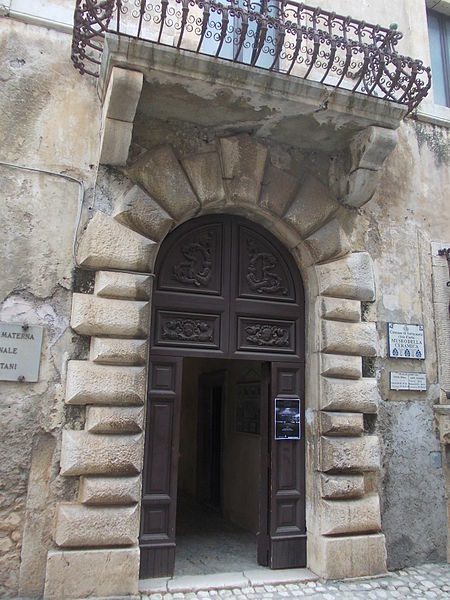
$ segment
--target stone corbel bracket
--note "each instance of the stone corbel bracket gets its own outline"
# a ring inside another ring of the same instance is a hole
[[[330,186],[339,201],[345,206],[359,208],[368,202],[373,196],[377,187],[381,170],[386,159],[396,146],[398,137],[395,130],[374,126],[370,126],[355,136],[348,147],[335,158],[330,169]]]
[[[113,67],[103,103],[101,140],[100,145],[100,163],[113,166],[122,166],[126,164],[132,137],[133,124],[143,84],[143,74],[137,71]]]

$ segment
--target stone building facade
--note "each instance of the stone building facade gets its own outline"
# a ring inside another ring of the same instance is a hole
[[[306,566],[325,579],[380,574],[386,569],[444,560],[449,556],[448,515],[450,421],[449,400],[449,262],[444,250],[450,247],[449,211],[449,109],[435,104],[432,90],[412,112],[402,103],[336,86],[336,81],[283,74],[273,70],[193,52],[188,30],[186,50],[178,49],[169,34],[162,45],[108,32],[102,46],[98,77],[79,73],[71,64],[74,0],[1,0],[0,5],[2,108],[0,115],[1,237],[0,322],[44,326],[38,382],[0,380],[1,455],[0,500],[0,595],[13,598],[75,598],[137,595],[140,563],[139,536],[144,458],[146,424],[153,381],[148,369],[159,325],[151,310],[158,273],[154,267],[177,227],[207,216],[251,223],[280,244],[291,258],[304,288],[304,392],[300,394],[304,415],[304,488],[297,504],[306,510]],[[450,3],[420,0],[364,1],[323,0],[320,8],[385,26],[394,21],[403,35],[398,52],[430,64],[426,6],[449,16]],[[423,360],[389,358],[388,323],[423,325],[426,354]],[[391,390],[390,372],[425,373],[425,391]],[[277,362],[272,346],[262,344],[260,362]]]

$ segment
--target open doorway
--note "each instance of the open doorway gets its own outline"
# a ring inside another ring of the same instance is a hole
[[[188,358],[183,362],[176,532],[177,540],[175,563],[175,574],[180,575],[238,571],[257,567],[257,534],[259,526],[260,496],[261,434],[261,362],[255,361],[216,359]]]

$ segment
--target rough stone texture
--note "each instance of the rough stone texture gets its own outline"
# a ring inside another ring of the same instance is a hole
[[[140,476],[134,477],[80,477],[79,497],[78,498],[79,502],[88,505],[127,505],[139,502],[140,496]]]
[[[337,413],[322,411],[320,415],[321,431],[322,435],[331,435],[354,436],[361,435],[364,431],[363,415],[356,413]]]
[[[256,204],[259,198],[266,160],[267,154],[267,147],[257,142],[247,134],[220,139],[220,145],[223,176],[226,181],[227,198],[228,202],[240,204],[242,202],[252,204]]]
[[[387,157],[394,149],[398,141],[397,131],[380,127],[371,126],[366,129],[356,136],[350,145],[351,161],[351,173],[357,168],[361,168],[373,170],[380,170]]]
[[[143,83],[143,74],[139,72],[117,67],[112,67],[107,89],[103,103],[103,111],[105,116],[112,119],[133,123],[135,117],[137,105],[140,97]]]
[[[322,535],[333,535],[363,533],[371,533],[380,531],[381,527],[380,505],[378,494],[371,494],[362,498],[339,500],[322,500],[321,505],[320,519],[321,523],[320,531]]]
[[[370,378],[365,378],[355,381],[336,378],[327,378],[321,377],[321,384],[322,388],[321,397],[321,407],[323,410],[336,411],[370,413],[377,413],[379,400],[379,392],[376,379]]]
[[[375,471],[379,470],[381,466],[380,449],[380,444],[377,436],[365,436],[360,438],[328,437],[321,437],[321,454],[320,467],[323,472],[334,471],[349,471],[358,472]]]
[[[316,268],[319,280],[320,293],[326,296],[332,296],[342,298],[346,298],[363,301],[372,301],[375,297],[375,285],[372,261],[369,254],[365,252],[357,252],[335,261],[322,265],[318,265]]]
[[[324,377],[333,378],[356,379],[360,379],[362,376],[362,362],[361,357],[353,356],[322,354],[321,357],[321,373]]]
[[[217,152],[207,152],[186,157],[182,160],[182,164],[188,176],[192,186],[202,206],[204,207],[210,204],[220,204],[225,202],[225,191],[223,183],[221,166],[219,156]]]
[[[145,389],[146,375],[144,367],[130,367],[98,365],[87,361],[69,361],[68,366],[66,392],[66,403],[79,405],[90,404],[98,404],[135,405],[143,404],[145,399]]]
[[[86,419],[85,430],[94,433],[109,433],[113,434],[130,433],[137,433],[141,431],[143,427],[144,410],[143,407],[108,407],[88,406],[86,409]]]
[[[381,483],[383,492],[382,523],[388,549],[388,568],[394,569],[400,566],[417,564],[427,560],[435,561],[446,554],[446,539],[441,534],[447,530],[446,493],[442,464],[446,459],[436,435],[432,407],[425,401],[389,401],[380,403],[379,432],[384,443],[384,453]],[[400,527],[402,511],[407,513],[411,527]],[[440,475],[440,483],[436,482]]]
[[[147,340],[132,340],[95,337],[91,337],[90,360],[96,363],[103,364],[140,365],[144,365],[146,361],[147,351]]]
[[[151,295],[152,283],[152,278],[149,276],[127,273],[118,273],[106,271],[100,271],[96,273],[94,292],[97,296],[109,298],[122,298],[140,300],[149,300]]]
[[[323,498],[330,499],[353,498],[357,498],[363,496],[365,492],[364,479],[363,475],[356,474],[354,475],[336,475],[322,474],[320,479],[321,483],[321,494]]]
[[[145,302],[100,298],[93,295],[73,293],[71,324],[72,328],[81,335],[105,335],[135,337],[146,337],[148,329],[149,315],[149,305]]]
[[[345,233],[337,219],[333,219],[328,223],[317,230],[308,237],[305,242],[316,262],[320,262],[343,256],[351,251],[350,243]]]
[[[359,322],[361,318],[361,306],[360,302],[353,300],[347,300],[328,297],[323,297],[321,300],[321,316],[326,319],[340,321]]]
[[[173,225],[174,221],[161,206],[140,187],[136,185],[119,200],[114,213],[114,218],[121,223],[127,226],[148,238],[155,241],[161,241],[165,236]]]
[[[346,183],[345,192],[342,193],[340,199],[344,205],[358,208],[368,202],[373,196],[376,190],[379,180],[380,175],[377,171],[373,171],[366,169],[357,169],[348,176]]]
[[[46,548],[50,534],[51,523],[49,518],[45,518],[46,506],[49,500],[50,490],[50,480],[52,461],[56,445],[56,438],[47,433],[39,436],[35,443],[28,482],[28,489],[22,545],[19,582],[19,596],[24,597],[36,597],[42,595],[44,588],[46,557]],[[0,530],[4,528],[0,526]]]
[[[122,166],[126,164],[127,159],[132,137],[133,128],[133,124],[126,122],[108,118],[103,119],[103,127],[101,141],[100,163],[104,165]]]
[[[142,435],[115,436],[89,433],[82,431],[76,431],[64,430],[62,436],[61,457],[60,461],[61,469],[61,475],[68,476],[87,475],[91,474],[96,475],[132,475],[140,472],[142,457]]]
[[[138,547],[131,548],[100,550],[80,550],[50,551],[48,557],[44,600],[67,600],[75,598],[125,596],[137,594],[139,577],[139,556],[140,552]]]
[[[269,210],[278,216],[282,216],[293,199],[296,192],[300,184],[299,180],[292,175],[280,169],[269,163],[266,168],[264,175],[259,202],[260,206]]]
[[[316,177],[309,175],[302,184],[298,193],[293,202],[287,211],[284,218],[293,225],[304,239],[315,230],[320,228],[338,208],[338,203],[331,197],[329,189],[322,184]]]
[[[137,506],[127,507],[93,507],[77,504],[59,504],[57,508],[54,541],[60,547],[95,547],[124,546],[136,544],[139,530],[139,512]]]
[[[318,536],[311,553],[314,571],[319,575],[332,579],[357,577],[381,574],[386,572],[386,552],[384,535],[380,534],[358,535],[346,537],[336,537]]]
[[[145,189],[156,202],[163,207],[171,217],[178,221],[196,212],[200,206],[188,179],[176,157],[171,146],[166,145],[147,152],[134,163],[128,170],[129,176]]]
[[[152,241],[122,225],[112,218],[101,212],[96,212],[83,235],[79,243],[77,251],[77,258],[80,264],[88,267],[98,269],[107,268],[151,272],[157,245]]]
[[[321,348],[323,352],[363,356],[377,356],[377,335],[375,323],[364,322],[356,323],[352,323],[324,320],[321,321],[322,338]]]

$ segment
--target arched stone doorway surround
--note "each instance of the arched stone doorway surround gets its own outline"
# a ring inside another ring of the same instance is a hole
[[[196,154],[179,163],[170,145],[149,150],[127,173],[137,183],[116,205],[113,215],[97,212],[90,221],[78,247],[78,262],[96,270],[94,294],[73,294],[71,326],[80,335],[90,336],[90,359],[68,361],[66,404],[86,406],[86,423],[83,431],[64,430],[61,449],[61,477],[80,477],[78,500],[58,504],[54,532],[55,549],[48,554],[45,597],[52,598],[137,594],[139,563],[139,506],[143,449],[143,430],[147,373],[146,362],[150,323],[151,271],[160,243],[171,229],[193,217],[218,212],[245,216],[266,228],[292,252],[305,286],[306,312],[306,511],[308,538],[308,567],[324,578],[353,577],[381,573],[386,570],[386,551],[381,526],[379,498],[373,476],[380,468],[380,448],[378,436],[365,432],[364,415],[377,413],[378,391],[376,378],[362,377],[362,356],[376,356],[376,324],[361,321],[361,303],[376,299],[371,257],[364,251],[354,252],[338,218],[340,206],[327,187],[312,175],[296,178],[267,161],[268,147],[245,134],[219,139],[218,151]]]

